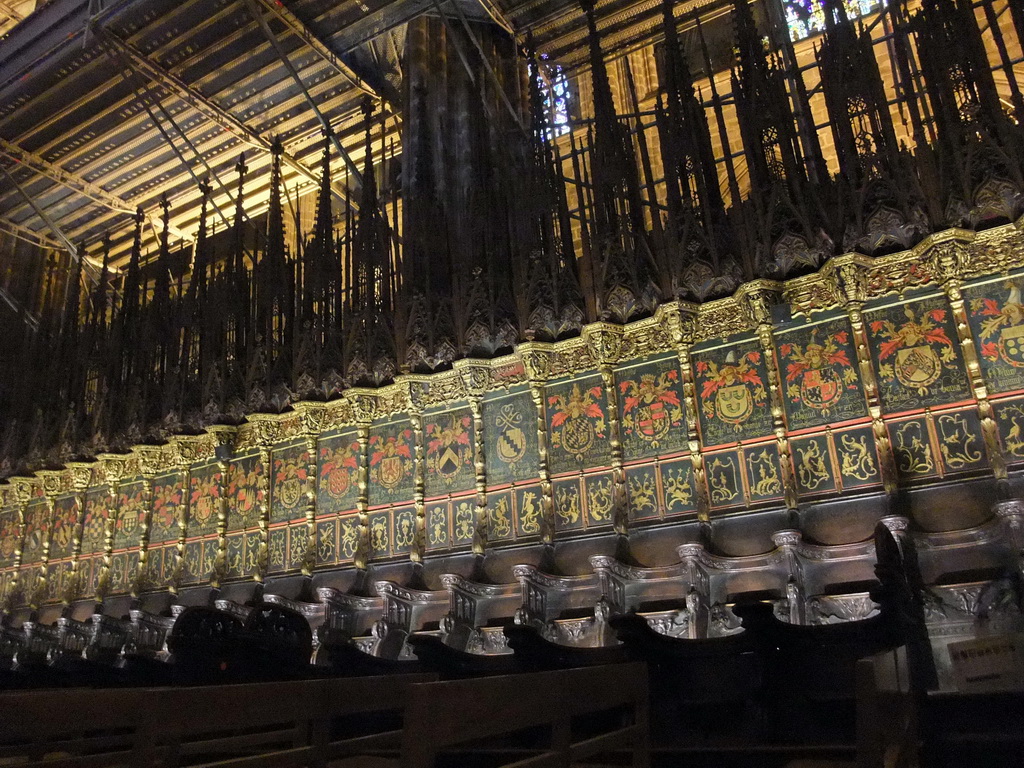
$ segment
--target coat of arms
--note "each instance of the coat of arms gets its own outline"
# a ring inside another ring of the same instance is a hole
[[[844,330],[828,335],[821,343],[817,339],[817,329],[813,329],[805,350],[796,344],[789,343],[781,344],[778,351],[789,361],[786,366],[787,393],[793,403],[801,403],[824,414],[840,400],[844,387],[856,388],[857,377],[846,351],[838,346],[847,343],[848,335]]]
[[[698,361],[697,373],[705,377],[701,394],[702,405],[706,418],[717,418],[734,426],[737,432],[741,430],[743,424],[753,412],[755,407],[764,406],[766,394],[763,381],[755,366],[760,363],[760,352],[749,351],[736,360],[735,352],[730,351],[720,367],[715,361]]]
[[[358,442],[352,441],[334,448],[324,447],[320,448],[320,487],[331,497],[337,499],[343,498],[353,483],[355,473],[358,468],[358,458],[359,446]]]
[[[309,460],[309,452],[304,452],[298,456],[279,457],[274,460],[274,489],[275,499],[283,508],[292,509],[297,506],[302,496],[303,488],[308,478],[307,464]]]
[[[641,439],[656,446],[673,425],[681,424],[683,416],[679,396],[673,385],[678,380],[679,372],[673,369],[660,374],[646,373],[641,376],[639,381],[631,380],[619,382],[620,391],[625,397],[622,408],[623,412],[623,427],[628,434],[635,434]]]
[[[411,430],[405,429],[397,435],[384,436],[380,435],[373,435],[370,439],[371,456],[370,461],[370,466],[378,483],[387,490],[395,489],[402,481],[411,468],[412,458],[410,444],[412,434]]]
[[[165,483],[154,486],[153,493],[153,525],[167,531],[171,529],[175,521],[178,509],[182,498],[181,488],[175,483]]]
[[[0,524],[0,559],[7,560],[13,557],[17,544],[16,540],[18,524],[15,515],[5,515],[2,519],[2,524]]]
[[[890,381],[894,378],[906,388],[917,390],[919,395],[927,395],[929,387],[939,379],[944,365],[953,363],[956,358],[953,344],[940,324],[946,321],[946,309],[934,309],[925,311],[920,321],[912,307],[906,306],[903,310],[907,320],[898,327],[891,320],[876,320],[871,323],[871,332],[882,339],[879,346],[879,375],[884,379]]]
[[[578,383],[574,382],[568,395],[553,395],[548,398],[548,404],[552,409],[551,421],[553,445],[561,447],[578,461],[582,461],[584,456],[593,446],[597,438],[605,438],[605,416],[600,404],[602,389],[599,385],[583,390]]]
[[[132,536],[138,529],[145,515],[145,509],[142,502],[142,492],[139,487],[130,492],[121,493],[119,497],[119,513],[116,524],[120,536],[126,538]]]
[[[466,462],[469,452],[472,419],[469,415],[447,414],[446,423],[430,423],[426,424],[427,442],[427,465],[429,470],[437,474],[449,485],[454,481],[460,470]]]
[[[217,501],[220,497],[220,472],[216,473],[193,476],[191,480],[190,506],[192,519],[202,526],[211,521],[215,514],[217,506]]]
[[[497,455],[502,462],[511,465],[522,459],[525,454],[527,446],[526,434],[523,430],[523,416],[514,403],[507,403],[502,405],[493,425],[499,430],[496,442]]]
[[[980,351],[983,357],[993,362],[1000,359],[1015,368],[1024,368],[1024,305],[1021,301],[1020,287],[1012,282],[1008,284],[1010,294],[1001,307],[995,299],[987,298],[975,299],[971,302],[974,314],[983,318],[981,325],[982,342]]]
[[[262,464],[254,461],[248,468],[243,464],[233,464],[229,472],[229,483],[227,491],[228,497],[233,500],[234,509],[244,523],[248,523],[258,511],[258,503],[261,499],[261,492],[259,488],[260,478],[263,473]]]

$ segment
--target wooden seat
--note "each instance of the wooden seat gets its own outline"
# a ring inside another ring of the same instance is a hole
[[[472,653],[452,647],[440,638],[429,635],[413,634],[407,639],[417,657],[429,671],[437,673],[444,679],[454,679],[487,675],[506,675],[520,671],[519,660],[513,654],[486,654]]]
[[[513,650],[518,663],[523,669],[536,670],[548,670],[607,665],[624,662],[627,658],[625,649],[621,646],[585,647],[564,646],[553,642],[542,636],[536,627],[513,624],[503,628],[510,646]]]

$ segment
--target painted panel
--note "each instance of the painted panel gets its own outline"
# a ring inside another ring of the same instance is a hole
[[[602,473],[595,475],[587,475],[584,479],[584,484],[587,522],[588,527],[595,526],[610,525],[612,521],[612,478],[611,473]]]
[[[922,418],[887,423],[898,475],[902,479],[907,480],[934,475],[938,470],[926,419]]]
[[[608,411],[604,386],[601,376],[595,374],[557,383],[549,384],[545,387],[545,400],[549,438],[549,470],[553,474],[588,468],[607,466],[610,462],[610,445],[607,420]]]
[[[543,500],[540,485],[532,485],[524,487],[516,487],[515,494],[516,533],[517,538],[538,536],[541,531],[541,523],[543,516]]]
[[[832,437],[839,465],[839,476],[844,489],[875,485],[881,483],[881,477],[874,435],[870,427],[834,433]]]
[[[738,452],[727,452],[706,456],[704,460],[709,490],[710,501],[713,508],[724,508],[742,504],[744,500],[742,482],[742,470]]]
[[[74,531],[79,519],[80,509],[77,496],[64,496],[56,499],[54,503],[53,530],[52,528],[49,556],[50,560],[56,560],[69,557],[73,554],[73,547]]]
[[[258,455],[233,459],[227,466],[226,491],[228,507],[228,523],[227,527],[228,531],[251,529],[259,523],[262,494],[260,487],[265,469]]]
[[[318,521],[316,527],[316,553],[315,560],[317,566],[335,564],[337,557],[337,521],[334,519],[325,521]]]
[[[341,562],[353,560],[357,550],[359,542],[359,518],[357,514],[342,515],[338,520],[339,537],[338,560]]]
[[[238,578],[245,575],[245,563],[244,552],[245,536],[241,533],[233,533],[226,536],[225,544],[226,548],[227,578]]]
[[[201,579],[202,559],[202,541],[192,541],[186,543],[184,549],[181,567],[181,583],[186,584],[196,583]]]
[[[390,521],[388,511],[369,514],[369,531],[370,553],[371,558],[376,559],[388,557],[391,553]]]
[[[426,508],[426,549],[433,551],[444,549],[448,547],[450,542],[449,519],[449,510],[447,501],[436,503],[428,504]]]
[[[687,448],[687,433],[682,404],[682,386],[677,357],[673,356],[620,367],[615,372],[616,387],[618,387],[622,445],[625,459],[630,460],[674,453]]]
[[[652,519],[660,517],[662,510],[659,500],[656,468],[652,465],[628,467],[626,473],[627,492],[629,507],[629,517],[630,521]]]
[[[393,553],[397,555],[411,552],[415,543],[416,529],[416,517],[415,508],[410,506],[392,509],[392,531]]]
[[[993,404],[1004,454],[1007,460],[1012,463],[1024,462],[1024,400],[1011,400]]]
[[[867,410],[856,365],[856,352],[848,322],[845,318],[837,318],[810,326],[804,325],[778,331],[775,336],[783,385],[783,399],[789,429],[795,431],[867,416]]]
[[[188,536],[208,535],[216,532],[217,528],[221,495],[221,486],[222,474],[215,463],[193,467],[190,479]]]
[[[555,528],[556,532],[579,530],[584,527],[584,522],[579,478],[553,482],[555,521]]]
[[[474,429],[472,413],[467,406],[451,410],[426,414],[423,419],[426,441],[425,462],[426,466],[425,483],[425,492],[428,497],[474,489],[476,478],[473,459]]]
[[[475,527],[475,497],[464,497],[460,499],[453,499],[451,503],[452,515],[452,546],[463,546],[472,544]]]
[[[182,486],[183,478],[179,472],[155,478],[153,485],[153,513],[151,521],[150,544],[176,541],[179,537],[185,517],[184,495]]]
[[[760,346],[755,340],[733,342],[727,346],[693,353],[699,408],[701,433],[705,447],[746,440],[771,434],[773,422],[767,399],[767,375]]]
[[[1024,306],[1021,295],[1024,284],[1024,275],[967,286],[962,292],[967,304],[969,321],[976,345],[983,374],[990,392],[1006,392],[1024,388]]]
[[[836,474],[833,470],[827,438],[823,435],[792,440],[791,445],[798,495],[805,496],[837,491]]]
[[[202,557],[202,561],[200,574],[202,581],[208,581],[213,573],[220,550],[220,542],[214,537],[203,542]]]
[[[693,481],[693,464],[688,458],[677,461],[665,464],[660,467],[661,483],[663,491],[662,508],[666,516],[696,512],[696,493]]]
[[[513,493],[509,490],[488,495],[487,501],[488,505],[488,519],[489,523],[488,538],[491,542],[507,541],[513,539],[514,535],[513,518]]]
[[[743,461],[747,474],[747,483],[749,491],[749,501],[755,503],[768,500],[782,498],[783,486],[777,445],[773,443],[760,445],[755,447],[745,447],[743,453]]]
[[[318,469],[317,514],[321,515],[352,510],[356,507],[358,500],[358,477],[360,461],[360,450],[356,430],[347,430],[340,433],[321,438],[318,448]]]
[[[20,543],[19,534],[19,517],[17,508],[0,510],[0,569],[11,568],[15,564],[16,551]]]
[[[142,589],[149,590],[160,588],[170,581],[174,560],[174,547],[150,547],[146,554],[146,569],[143,580]],[[166,576],[165,578],[164,559],[167,558]]]
[[[141,532],[147,513],[143,494],[145,490],[141,481],[134,481],[120,486],[117,516],[114,526],[113,541],[114,550],[139,546]],[[93,549],[92,551],[102,551]]]
[[[369,465],[370,469],[369,502],[371,506],[394,502],[400,502],[412,500],[414,485],[413,469],[414,434],[409,420],[401,420],[393,422],[380,422],[371,427],[369,441]]]
[[[881,402],[887,412],[893,413],[953,402],[970,397],[970,391],[960,352],[952,313],[941,296],[865,311],[872,357],[875,361]]]
[[[288,569],[287,553],[288,555],[288,537],[289,531],[287,527],[281,527],[268,530],[268,560],[267,565],[268,573],[281,573]]]
[[[138,559],[137,553],[122,552],[111,556],[109,587],[111,594],[122,594],[130,591],[134,577],[137,571]],[[134,560],[131,558],[134,553]]]
[[[272,454],[271,501],[270,523],[274,523],[305,519],[306,494],[310,491],[312,479],[308,475],[310,453],[303,442],[275,449]]]
[[[942,463],[947,472],[957,472],[981,469],[988,465],[981,428],[980,420],[976,411],[971,410],[954,413],[942,413],[933,415],[934,424]]]
[[[85,497],[85,514],[83,519],[82,538],[82,554],[102,553],[105,547],[108,523],[113,500],[109,488],[105,487],[89,489]]]
[[[26,524],[24,538],[22,564],[38,563],[41,559],[44,545],[47,539],[51,513],[44,500],[34,500],[27,505],[25,514]]]
[[[537,480],[539,473],[537,430],[537,412],[528,388],[518,388],[507,393],[489,393],[483,401],[483,414],[485,449],[485,464],[488,486],[493,487],[524,480]]]

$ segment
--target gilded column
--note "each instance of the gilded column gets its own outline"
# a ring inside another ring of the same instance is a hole
[[[490,524],[487,507],[486,476],[486,453],[484,436],[483,405],[483,397],[490,387],[491,381],[491,370],[489,364],[467,359],[458,361],[454,364],[461,374],[474,424],[473,439],[473,459],[475,478],[476,498],[475,502],[476,518],[472,547],[474,554],[484,555],[489,540]]]
[[[29,607],[33,612],[38,610],[41,601],[45,598],[48,581],[48,568],[54,518],[55,498],[61,489],[62,480],[60,471],[45,470],[37,473],[42,479],[48,527],[44,535],[39,566],[39,574],[35,584],[26,594]]]
[[[298,403],[295,408],[299,413],[303,438],[307,456],[307,481],[305,493],[305,513],[306,533],[305,548],[302,560],[301,574],[308,579],[312,577],[316,562],[316,504],[319,481],[317,467],[318,437],[323,430],[326,416],[326,407],[311,403]]]
[[[971,333],[964,299],[962,293],[962,279],[963,267],[970,255],[961,243],[949,241],[935,245],[930,254],[935,263],[934,273],[943,277],[942,286],[951,309],[968,374],[973,395],[976,400],[987,457],[996,479],[1004,488],[1008,480],[1006,461],[1000,446],[997,424],[995,420],[976,347]]]
[[[211,588],[218,590],[228,571],[227,554],[227,530],[229,505],[226,492],[229,459],[237,429],[229,426],[216,425],[208,428],[208,432],[215,438],[215,457],[218,470],[218,497],[217,512],[218,516],[216,533],[217,537],[217,552],[209,584]]]
[[[259,543],[254,563],[252,578],[257,584],[262,584],[265,578],[269,562],[269,522],[272,505],[272,488],[270,480],[273,469],[272,465],[271,448],[279,440],[280,418],[277,414],[251,414],[248,419],[253,429],[253,433],[263,470],[260,475],[257,498],[258,512],[257,522]],[[246,553],[249,545],[247,533],[243,530],[243,540]]]
[[[544,384],[548,378],[550,366],[549,356],[551,349],[550,345],[539,342],[528,342],[521,345],[519,349],[528,377],[531,396],[534,403],[538,444],[538,472],[541,490],[541,501],[542,509],[540,538],[544,544],[553,544],[555,528],[553,491],[548,462],[548,440],[544,404]]]
[[[193,445],[193,439],[179,438],[172,443],[174,447],[174,462],[182,477],[182,501],[176,517],[179,528],[179,535],[175,546],[176,552],[175,565],[168,583],[168,590],[170,594],[176,596],[180,585],[184,564],[185,541],[187,537],[188,526],[191,515],[191,468],[195,455],[195,449]]]
[[[698,429],[698,403],[690,350],[694,340],[695,325],[697,314],[696,306],[688,303],[677,302],[665,305],[658,311],[662,313],[662,321],[675,349],[680,366],[688,445],[693,472],[698,520],[703,524],[710,524],[710,503]]]
[[[865,323],[862,312],[866,297],[865,275],[864,268],[854,260],[846,260],[837,267],[838,288],[845,299],[845,307],[850,321],[859,369],[880,461],[880,468],[884,489],[889,496],[897,492],[898,478],[893,450],[882,415],[878,387],[868,342]]]
[[[135,599],[148,584],[149,550],[151,533],[154,497],[153,487],[156,474],[166,468],[164,450],[158,446],[137,446],[133,451],[137,456],[142,482],[142,501],[144,512],[140,525],[139,538],[140,555],[138,571],[130,589],[131,596]],[[109,558],[105,558],[104,568],[109,568]]]
[[[120,508],[120,483],[125,469],[123,458],[114,454],[100,454],[99,458],[102,463],[102,470],[105,483],[108,485],[111,504],[108,511],[106,524],[104,528],[103,550],[101,557],[100,575],[97,580],[95,602],[102,603],[109,588],[110,571],[115,530],[119,516],[123,512]],[[140,557],[140,571],[142,566]]]
[[[348,396],[353,398],[354,414],[358,431],[357,440],[359,447],[358,492],[357,507],[359,519],[359,538],[354,559],[355,567],[363,571],[367,568],[370,551],[369,517],[368,513],[369,501],[369,433],[372,422],[376,415],[377,407],[376,397],[368,390],[349,390]]]
[[[594,323],[583,328],[583,334],[593,357],[598,363],[598,367],[606,394],[608,408],[607,421],[609,430],[610,460],[612,471],[612,517],[615,531],[622,536],[628,535],[629,513],[620,420],[619,399],[614,376],[614,364],[620,360],[623,331],[622,327],[604,323]]]
[[[781,377],[775,356],[772,329],[771,306],[780,301],[779,286],[764,280],[759,280],[744,286],[744,293],[751,317],[754,322],[768,376],[769,399],[782,476],[785,505],[794,517],[798,508],[798,497],[790,444],[787,436],[781,386]]]
[[[79,595],[79,574],[86,495],[92,475],[92,464],[85,462],[69,462],[70,480],[75,496],[75,501],[78,511],[77,517],[72,532],[72,557],[71,572],[62,592],[61,597],[61,604],[67,608]]]
[[[4,596],[3,605],[3,614],[9,614],[14,607],[13,603],[19,587],[26,526],[26,517],[28,504],[32,497],[32,486],[30,482],[23,479],[14,478],[13,496],[17,499],[18,529],[17,541],[14,553],[13,577]]]
[[[415,442],[413,453],[413,498],[416,520],[414,541],[409,554],[410,560],[415,563],[422,563],[425,547],[425,477],[426,471],[424,426],[423,421],[423,407],[424,391],[429,384],[415,376],[403,376],[402,380],[407,383],[409,405],[408,412]]]

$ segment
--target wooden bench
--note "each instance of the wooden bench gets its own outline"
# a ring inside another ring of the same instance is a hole
[[[532,756],[514,763],[518,767],[566,766],[610,751],[631,750],[633,768],[647,768],[649,763],[648,702],[647,671],[642,663],[443,682],[411,686],[406,713],[406,726],[403,732],[401,764],[404,768],[431,768],[436,765],[440,754],[453,747],[537,727],[550,728],[550,740]],[[628,724],[616,721],[600,733],[574,739],[575,719],[619,708],[629,711]]]
[[[0,694],[0,766],[29,764],[49,768],[81,768],[117,766],[195,766],[209,763],[232,768],[323,766],[327,760],[349,755],[383,751],[398,754],[401,741],[400,717],[411,685],[437,680],[432,674],[355,679],[328,679],[201,687],[89,690],[85,689]]]

